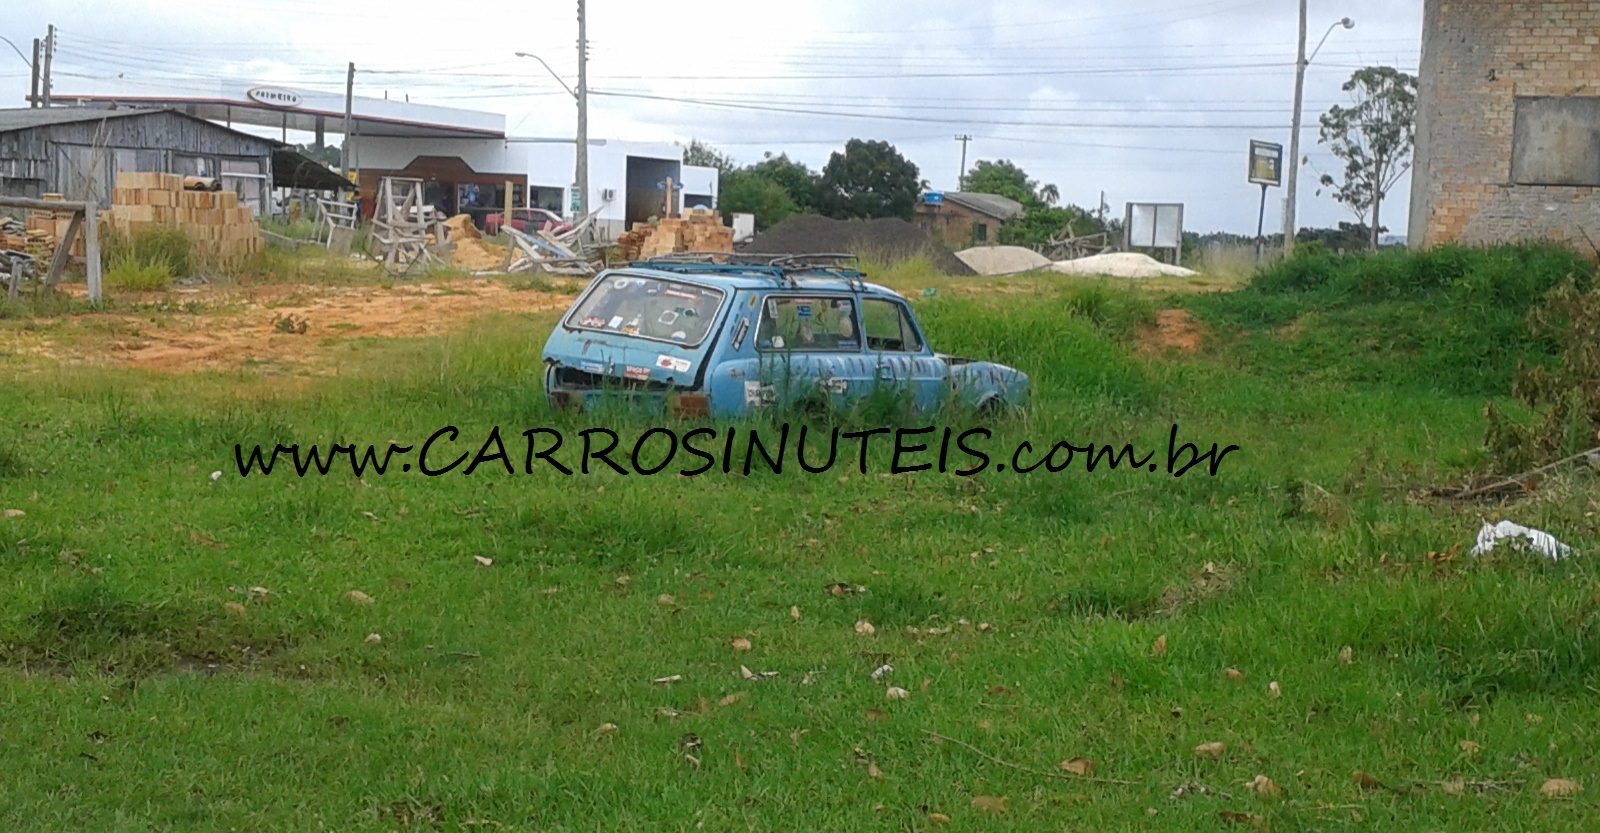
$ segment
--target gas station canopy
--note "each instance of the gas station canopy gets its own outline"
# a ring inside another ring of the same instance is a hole
[[[241,82],[221,82],[215,90],[189,90],[170,95],[145,91],[135,93],[107,92],[87,94],[53,93],[53,99],[59,104],[80,103],[172,108],[194,116],[230,126],[246,125],[316,133],[343,132],[346,103],[344,94]],[[351,103],[351,133],[358,137],[434,138],[505,138],[505,119],[504,115],[380,98],[354,97]]]

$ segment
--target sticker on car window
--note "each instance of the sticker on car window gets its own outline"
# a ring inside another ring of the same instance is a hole
[[[655,367],[679,373],[685,373],[689,372],[693,364],[688,360],[660,354]]]
[[[813,310],[811,304],[803,304],[797,305],[796,312],[797,316],[801,318],[811,318],[813,314]]]
[[[779,336],[774,336],[771,340],[771,346],[775,349],[784,349],[785,345],[785,341],[783,337]]]
[[[617,315],[610,319],[609,323],[605,326],[610,329],[616,329],[620,328],[624,320],[623,316]]]

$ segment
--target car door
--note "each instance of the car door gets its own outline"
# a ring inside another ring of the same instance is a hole
[[[869,390],[875,373],[863,354],[856,296],[842,293],[771,293],[760,304],[754,345],[759,357],[756,383],[767,403],[800,406],[825,403],[842,410]]]
[[[906,303],[896,298],[870,298],[862,298],[860,305],[866,353],[878,384],[909,391],[918,410],[930,411],[942,406],[948,392],[948,367],[928,347]]]

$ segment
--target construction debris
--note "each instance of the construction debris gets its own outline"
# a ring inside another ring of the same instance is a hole
[[[160,227],[175,227],[186,234],[199,254],[212,263],[223,266],[236,265],[264,248],[262,238],[252,207],[240,204],[236,192],[213,190],[214,182],[191,177],[193,188],[186,188],[184,177],[167,173],[122,172],[118,174],[112,193],[112,209],[101,218],[120,234],[133,237]],[[75,245],[74,256],[80,256],[81,241]]]
[[[454,266],[476,272],[499,271],[507,267],[510,254],[508,247],[484,241],[471,216],[466,214],[459,214],[443,222],[448,241],[454,248],[453,261]]]
[[[1053,261],[1032,250],[1018,246],[981,246],[955,253],[957,257],[980,276],[1002,276],[1049,269]]]
[[[423,181],[415,178],[384,177],[380,184],[370,243],[377,248],[371,253],[390,274],[403,276],[420,264],[425,266],[437,262],[436,250],[448,243],[443,223],[435,209],[423,202]]]

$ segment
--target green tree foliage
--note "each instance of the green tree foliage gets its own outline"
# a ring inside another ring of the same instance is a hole
[[[1369,247],[1376,250],[1381,230],[1381,207],[1386,194],[1410,168],[1415,134],[1417,78],[1392,68],[1379,66],[1357,70],[1342,88],[1351,95],[1353,106],[1336,105],[1321,117],[1321,142],[1346,164],[1341,180],[1325,174],[1321,180],[1324,187],[1332,188],[1336,199],[1350,208],[1360,222],[1369,228]]]
[[[781,183],[751,168],[743,168],[724,173],[721,177],[719,205],[724,214],[747,213],[754,215],[757,229],[764,230],[801,211],[801,207]]]
[[[1102,233],[1109,230],[1096,215],[1079,206],[1047,207],[1040,203],[1028,209],[1023,217],[1005,224],[1000,231],[999,240],[1002,244],[1037,248],[1042,247],[1058,236],[1082,236]]]
[[[1041,184],[1028,176],[1024,170],[1009,160],[989,161],[980,159],[964,177],[962,189],[967,192],[1000,195],[1017,201],[1029,208],[1054,206],[1060,201],[1060,191],[1055,184]]]
[[[748,168],[750,172],[778,184],[785,190],[801,212],[813,212],[817,210],[818,196],[818,175],[804,164],[790,159],[786,154],[773,155],[769,152],[763,161]]]
[[[818,184],[818,207],[821,212],[837,219],[867,219],[887,217],[911,218],[919,195],[924,185],[918,168],[887,142],[851,139],[842,152],[835,152],[824,168]]]
[[[724,174],[737,169],[731,158],[707,143],[697,139],[692,139],[688,145],[684,146],[684,165],[713,168]]]

